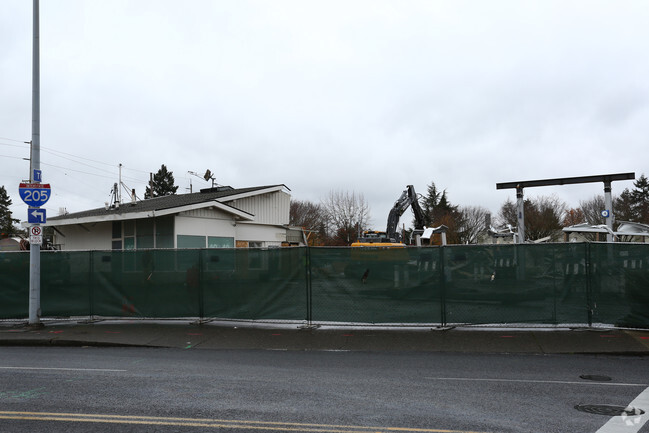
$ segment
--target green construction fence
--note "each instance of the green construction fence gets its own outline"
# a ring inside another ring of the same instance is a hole
[[[562,243],[558,244],[476,245],[383,249],[361,248],[298,247],[267,249],[167,249],[124,251],[41,251],[41,317],[182,318],[304,321],[312,323],[421,324],[453,325],[458,324],[523,324],[535,325],[554,324],[607,325],[649,328],[649,244],[607,243]],[[29,252],[0,252],[0,319],[22,319],[29,315]]]

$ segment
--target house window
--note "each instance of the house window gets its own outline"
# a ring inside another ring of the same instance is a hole
[[[138,219],[136,222],[136,249],[149,249],[154,248],[154,235],[153,237],[154,222],[152,218],[147,218],[143,219]]]
[[[131,250],[135,249],[135,221],[131,220],[127,220],[123,222],[123,233],[124,231],[123,248],[125,250]]]
[[[208,236],[208,248],[234,248],[234,237],[222,237]]]
[[[112,250],[122,250],[122,225],[121,221],[114,221],[112,224]]]
[[[135,238],[133,237],[125,237],[124,240],[124,250],[134,250],[135,248]]]
[[[122,237],[122,225],[121,221],[114,221],[112,224],[112,239],[121,239]]]
[[[184,235],[177,235],[177,248],[205,248],[206,244],[206,236]]]
[[[174,248],[174,216],[164,216],[166,217],[155,218],[155,248]]]

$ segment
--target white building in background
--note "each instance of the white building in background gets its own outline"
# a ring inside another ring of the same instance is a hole
[[[242,188],[234,188],[226,186],[204,189],[197,193],[163,196],[145,200],[117,203],[106,207],[49,218],[45,225],[54,229],[53,244],[61,250],[123,250],[161,248],[233,248],[274,247],[303,244],[302,230],[289,228],[290,192],[286,185],[276,185]]]
[[[606,241],[606,235],[610,232],[614,237],[614,241],[619,242],[634,242],[649,243],[649,225],[635,222],[619,221],[618,226],[616,231],[612,231],[605,224],[595,225],[590,225],[586,223],[579,224],[568,227],[562,229],[565,234],[565,240],[574,242],[587,240]]]

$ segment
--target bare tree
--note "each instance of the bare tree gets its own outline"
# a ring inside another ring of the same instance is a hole
[[[572,226],[586,222],[586,219],[583,210],[580,208],[575,209],[573,208],[568,210],[565,214],[562,224],[564,227],[568,227]]]
[[[313,203],[309,201],[301,201],[297,200],[290,203],[289,225],[301,227],[306,231],[308,240],[310,245],[321,245],[326,237],[327,217],[324,207],[322,205]]]
[[[530,201],[531,205],[529,210],[525,207],[525,229],[528,239],[533,240],[549,237],[556,238],[562,227],[562,221],[567,208],[566,204],[557,197],[553,196],[540,196],[535,198]]]
[[[557,238],[562,227],[563,218],[567,208],[566,204],[557,197],[553,196],[540,196],[530,199],[525,199],[524,204],[525,232],[527,240],[535,240],[550,236],[550,237]],[[518,225],[516,204],[508,199],[502,206],[499,215],[499,222],[502,224],[510,224],[513,228]]]
[[[367,229],[369,224],[370,216],[370,209],[363,195],[353,192],[331,191],[321,203],[327,218],[327,232],[332,241],[331,243],[337,245],[348,245],[356,240],[359,232]]]
[[[485,231],[489,212],[486,208],[479,206],[467,206],[465,207],[460,207],[459,212],[461,216],[459,219],[461,223],[458,232],[461,244],[473,244],[478,242],[479,234]]]
[[[313,203],[308,201],[291,200],[290,207],[289,224],[293,226],[306,227],[304,228],[313,229],[318,228],[326,222],[326,216],[322,205]]]
[[[599,225],[605,223],[605,218],[600,214],[605,208],[605,199],[603,195],[596,195],[591,198],[592,199],[580,201],[579,206],[584,216],[586,222],[591,225]]]

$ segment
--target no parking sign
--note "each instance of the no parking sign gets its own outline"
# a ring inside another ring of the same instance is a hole
[[[35,245],[42,245],[43,241],[42,232],[42,228],[39,226],[33,226],[31,227],[30,228],[30,244]]]

